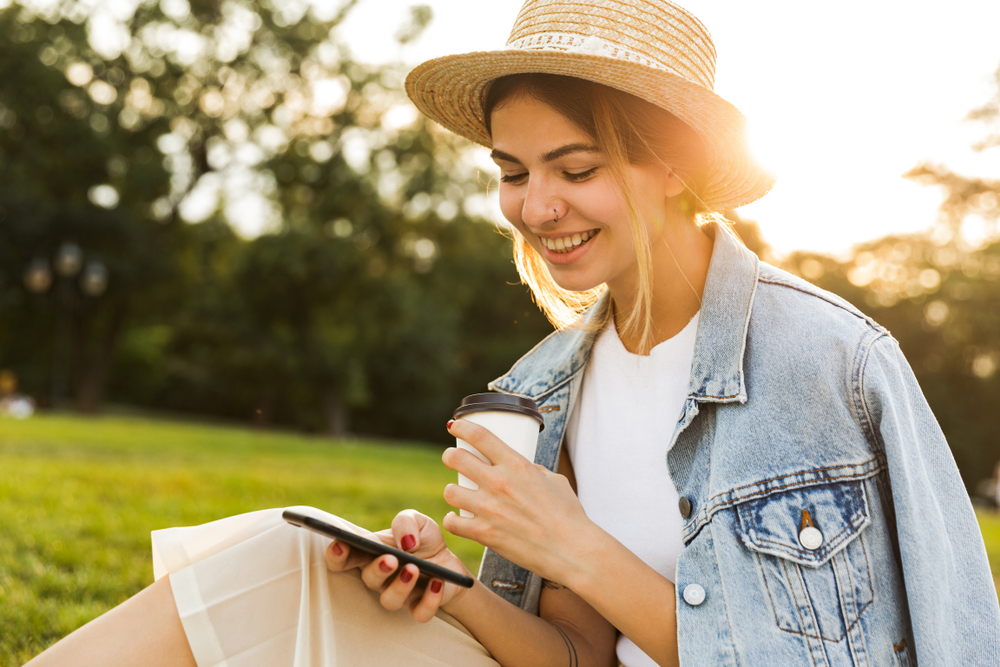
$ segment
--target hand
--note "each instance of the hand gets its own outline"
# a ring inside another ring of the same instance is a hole
[[[335,573],[361,567],[361,579],[369,589],[380,592],[380,601],[383,607],[392,611],[407,607],[416,621],[424,623],[430,621],[442,605],[459,599],[468,590],[433,577],[423,586],[418,586],[419,572],[416,565],[407,564],[397,573],[400,561],[393,555],[373,556],[335,540],[326,550],[325,557],[328,568]],[[471,575],[459,559],[447,549],[440,527],[430,518],[414,510],[405,510],[396,515],[389,530],[380,531],[374,534],[385,544],[460,573]]]
[[[530,462],[483,427],[465,420],[455,420],[448,425],[451,434],[469,443],[491,461],[492,465],[483,462],[470,452],[456,448],[448,448],[441,457],[445,465],[474,481],[479,487],[478,492],[449,483],[443,496],[450,505],[473,512],[475,518],[464,518],[450,512],[444,519],[442,526],[451,533],[479,542],[511,561],[549,580],[566,584],[576,558],[584,558],[599,540],[600,529],[590,521],[566,477]]]

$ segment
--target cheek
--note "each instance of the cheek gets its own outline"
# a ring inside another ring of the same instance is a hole
[[[518,195],[512,188],[501,186],[499,190],[499,203],[501,211],[507,221],[519,229],[523,228],[521,217],[523,208],[523,198]]]

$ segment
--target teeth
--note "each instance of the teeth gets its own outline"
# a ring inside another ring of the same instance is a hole
[[[596,234],[596,230],[591,232],[576,233],[571,236],[564,237],[556,239],[551,239],[543,237],[539,237],[543,245],[555,252],[563,253],[571,250],[586,242]]]

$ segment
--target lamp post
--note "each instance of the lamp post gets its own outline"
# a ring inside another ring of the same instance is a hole
[[[72,352],[74,313],[77,307],[77,292],[73,280],[79,275],[79,290],[87,297],[95,298],[101,296],[107,289],[109,279],[107,267],[98,260],[85,261],[84,253],[80,246],[71,242],[64,242],[59,246],[52,264],[55,270],[55,276],[47,259],[40,257],[33,260],[24,273],[24,286],[32,293],[41,294],[46,292],[56,283],[56,326],[54,331],[51,388],[51,404],[55,407],[62,404],[68,391]]]

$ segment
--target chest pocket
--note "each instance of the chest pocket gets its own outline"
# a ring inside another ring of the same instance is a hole
[[[849,481],[779,492],[737,505],[739,538],[754,556],[779,629],[833,642],[840,641],[857,621],[872,600],[871,577],[863,530],[869,523],[868,505],[862,481]]]

